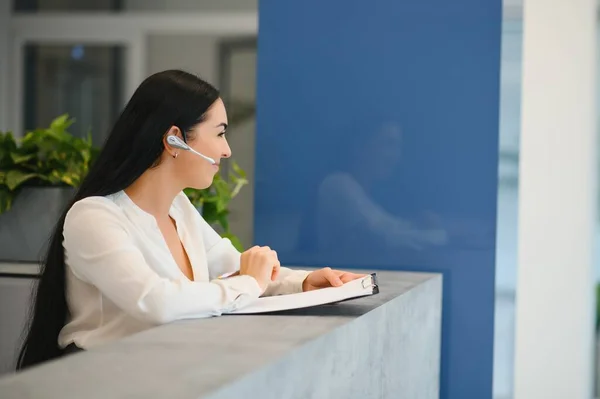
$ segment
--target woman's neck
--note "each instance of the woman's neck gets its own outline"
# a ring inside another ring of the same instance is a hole
[[[175,197],[182,189],[176,185],[170,177],[159,169],[149,169],[132,184],[124,190],[125,192],[137,206],[146,212],[152,215],[158,220],[164,219],[169,216],[169,211]]]

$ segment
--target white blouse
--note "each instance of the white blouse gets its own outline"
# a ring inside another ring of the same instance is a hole
[[[170,216],[175,220],[178,234],[192,265],[194,281],[190,281],[176,264],[154,218],[139,207],[122,191],[105,197],[89,197],[76,202],[67,214],[63,230],[66,267],[66,295],[71,317],[59,334],[59,344],[62,348],[73,342],[81,348],[90,348],[162,324],[182,319],[210,317],[244,306],[260,296],[260,288],[254,277],[243,275],[218,280],[221,275],[239,270],[240,254],[227,239],[221,238],[201,216],[183,192],[176,197],[170,209]],[[297,271],[282,267],[277,281],[271,283],[262,295],[276,295],[300,292],[308,271]]]

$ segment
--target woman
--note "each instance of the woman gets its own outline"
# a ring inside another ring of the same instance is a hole
[[[276,252],[267,247],[254,247],[240,254],[227,239],[222,239],[202,218],[182,191],[186,187],[201,189],[209,187],[218,169],[220,159],[231,157],[231,152],[226,139],[227,115],[217,89],[189,73],[173,70],[151,75],[138,88],[118,119],[99,156],[57,225],[50,242],[34,301],[32,318],[27,336],[19,355],[17,368],[22,369],[60,356],[66,352],[94,347],[158,325],[181,319],[215,316],[243,306],[262,295],[278,295],[340,285],[361,276],[325,268],[313,272],[295,271],[281,267]],[[192,152],[181,150],[166,140],[175,135],[196,151],[213,159],[215,164]]]

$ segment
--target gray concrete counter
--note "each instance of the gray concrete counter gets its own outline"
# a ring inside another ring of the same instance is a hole
[[[437,398],[439,387],[442,277],[434,274],[392,272],[378,272],[380,294],[336,304],[269,315],[231,316],[177,322],[155,328],[102,347],[68,357],[19,373],[0,378],[0,399],[52,398],[72,399],[121,398],[212,398],[395,398]]]

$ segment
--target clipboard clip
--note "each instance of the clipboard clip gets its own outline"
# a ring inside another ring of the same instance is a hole
[[[374,290],[378,288],[378,284],[377,280],[376,273],[373,273],[368,276],[362,279],[361,284],[363,289],[371,288],[375,289]]]

